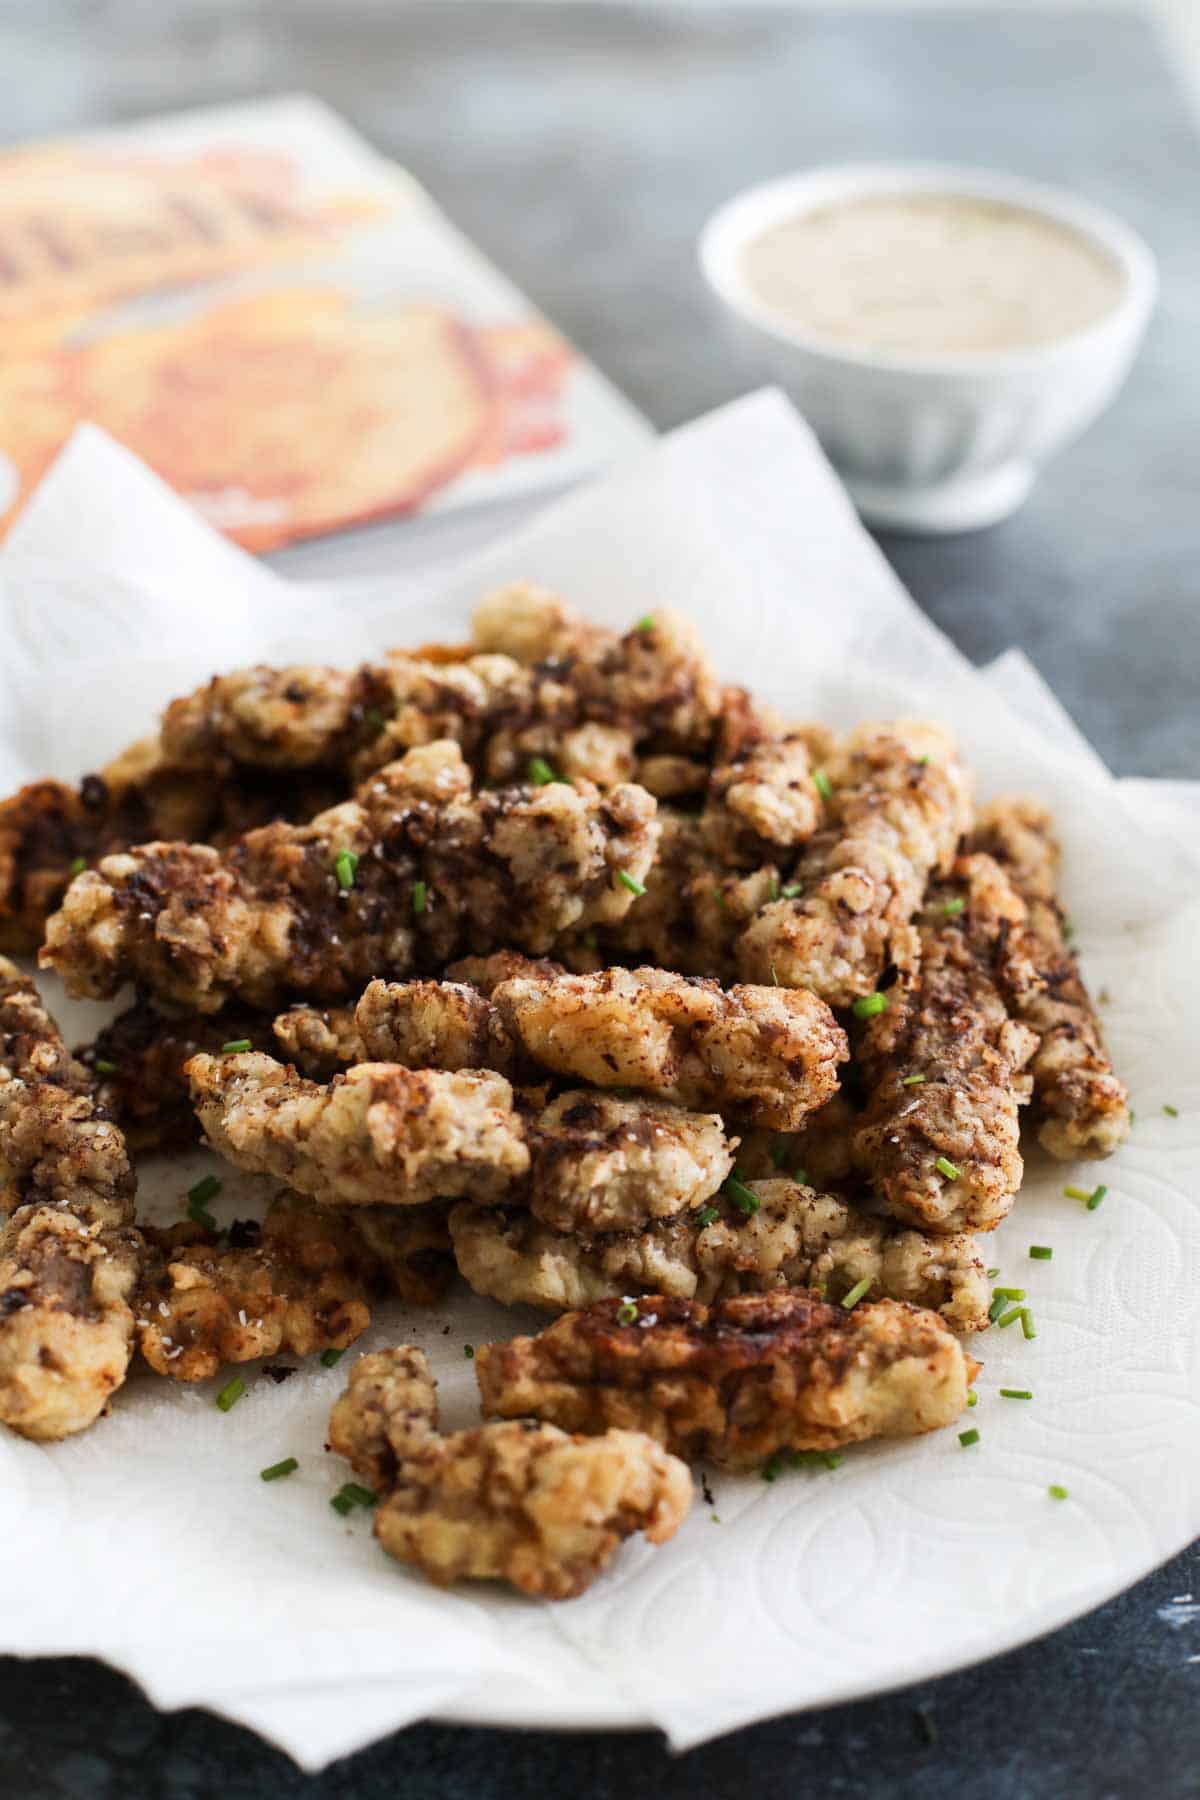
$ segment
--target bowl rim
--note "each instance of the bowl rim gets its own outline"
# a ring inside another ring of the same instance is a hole
[[[1116,214],[1073,192],[1013,174],[968,164],[904,160],[851,162],[815,165],[756,184],[733,195],[710,216],[698,236],[698,257],[706,280],[723,303],[768,335],[828,365],[896,373],[988,376],[1032,372],[1101,344],[1106,337],[1143,327],[1158,294],[1157,260],[1145,241]],[[1008,350],[923,352],[895,352],[838,344],[804,332],[756,296],[742,275],[739,253],[751,238],[785,217],[798,216],[839,199],[891,193],[932,193],[1001,200],[1073,228],[1116,260],[1124,276],[1124,289],[1116,304],[1092,324],[1040,345]]]

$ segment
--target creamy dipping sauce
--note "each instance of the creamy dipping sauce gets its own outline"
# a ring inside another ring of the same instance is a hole
[[[1051,343],[1093,325],[1118,305],[1126,280],[1119,263],[1080,232],[1045,215],[1003,202],[964,194],[872,194],[814,209],[771,226],[749,242],[742,252],[742,274],[757,299],[812,337],[875,351],[927,354],[1018,350]]]

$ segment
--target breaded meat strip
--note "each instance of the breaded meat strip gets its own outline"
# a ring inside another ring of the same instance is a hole
[[[244,1169],[277,1177],[299,1192],[331,1205],[412,1205],[469,1193],[479,1199],[500,1199],[529,1172],[530,1156],[510,1083],[493,1073],[412,1071],[390,1064],[360,1063],[324,1087],[262,1053],[243,1053],[221,1057],[198,1055],[186,1066],[196,1111],[208,1141],[219,1154]]]
[[[191,1056],[204,1052],[217,1053],[229,1041],[270,1042],[270,1023],[263,1015],[234,1008],[218,1016],[199,1013],[164,1014],[147,1002],[136,1002],[104,1027],[93,1042],[75,1052],[93,1082],[100,1107],[122,1128],[128,1146],[135,1152],[170,1149],[195,1144],[200,1134],[191,1103],[184,1067]]]
[[[352,1371],[348,1389],[330,1413],[330,1442],[381,1498],[375,1512],[375,1534],[383,1549],[443,1587],[461,1579],[505,1580],[525,1594],[554,1599],[574,1598],[591,1584],[624,1539],[641,1530],[656,1545],[672,1537],[689,1510],[693,1488],[687,1468],[646,1436],[622,1430],[581,1438],[530,1421],[487,1425],[443,1436],[439,1433],[436,1388],[423,1352],[405,1346],[361,1358]]]
[[[281,782],[271,776],[238,773],[228,765],[179,764],[166,757],[157,738],[136,743],[99,772],[85,776],[78,787],[54,780],[35,781],[0,803],[0,951],[31,955],[40,946],[47,918],[58,908],[71,881],[84,867],[109,854],[152,839],[183,838],[222,844],[275,819],[308,819],[334,798],[326,782],[310,779]]]
[[[838,1302],[865,1279],[873,1295],[905,1300],[938,1312],[957,1334],[986,1329],[990,1292],[976,1244],[970,1236],[936,1238],[900,1227],[837,1198],[778,1176],[752,1184],[758,1209],[748,1216],[724,1193],[699,1209],[640,1230],[587,1236],[549,1231],[525,1213],[461,1203],[449,1215],[457,1266],[473,1290],[508,1304],[527,1304],[551,1311],[570,1310],[605,1297],[655,1293],[710,1303],[742,1293],[762,1293],[785,1287],[809,1287]]]
[[[125,1377],[132,1351],[134,1316],[130,1307],[140,1268],[143,1241],[132,1223],[135,1182],[121,1133],[94,1103],[85,1069],[71,1058],[31,983],[0,958],[0,1214],[8,1215],[0,1234],[0,1419],[30,1439],[57,1440],[89,1426]]]
[[[384,1063],[361,1063],[323,1088],[264,1056],[242,1054],[221,1059],[199,1056],[188,1066],[198,1115],[212,1146],[239,1166],[282,1178],[299,1191],[332,1205],[407,1205],[469,1193],[479,1201],[516,1200],[559,1229],[630,1229],[700,1204],[720,1187],[733,1165],[733,1147],[718,1116],[692,1113],[662,1101],[628,1099],[594,1091],[569,1091],[526,1118],[517,1110],[510,1083],[493,1072],[415,1071]]]
[[[217,1374],[223,1365],[286,1352],[302,1355],[348,1347],[370,1324],[369,1298],[379,1273],[352,1223],[294,1196],[284,1196],[269,1210],[261,1226],[245,1221],[235,1227],[227,1246],[199,1224],[184,1223],[163,1231],[147,1230],[148,1256],[136,1303],[138,1348],[155,1372],[185,1383],[205,1380]]]
[[[869,1088],[868,1104],[854,1135],[854,1157],[881,1202],[894,1216],[927,1232],[994,1229],[1009,1211],[1024,1173],[1019,1147],[1019,1109],[1031,1092],[1026,1066],[1036,1047],[1035,1034],[1008,1014],[997,976],[1026,910],[997,864],[983,855],[958,860],[953,879],[932,887],[920,918],[917,954],[903,960],[886,1009],[871,1020],[858,1050]]]
[[[615,1428],[643,1432],[686,1461],[703,1458],[730,1469],[758,1468],[778,1453],[832,1450],[867,1439],[909,1437],[937,1429],[957,1419],[967,1402],[972,1367],[955,1337],[934,1314],[892,1300],[865,1302],[848,1311],[798,1291],[729,1299],[710,1309],[696,1302],[651,1295],[637,1302],[602,1301],[583,1311],[567,1314],[535,1336],[483,1346],[474,1362],[485,1413],[506,1418],[533,1416],[570,1430],[597,1433]]]
[[[556,783],[473,794],[459,747],[444,741],[414,750],[363,784],[355,799],[320,815],[305,827],[277,825],[249,833],[224,854],[202,844],[152,843],[110,858],[72,883],[60,912],[49,921],[41,961],[61,972],[71,993],[108,997],[128,978],[159,1000],[213,1012],[233,996],[249,1007],[267,1007],[299,994],[334,1002],[360,990],[377,972],[404,973],[419,959],[435,962],[513,940],[524,950],[545,951],[565,931],[620,916],[633,902],[658,842],[652,797],[632,785],[607,792]]]
[[[828,822],[809,842],[778,897],[764,905],[741,935],[737,955],[742,979],[810,989],[833,1006],[844,1006],[875,989],[890,955],[893,936],[909,924],[931,875],[948,868],[968,821],[970,782],[952,739],[932,724],[902,720],[889,724],[860,726],[832,756],[825,772],[829,783]]]
[[[847,1057],[846,1037],[825,1004],[804,991],[740,985],[724,992],[717,982],[647,967],[631,970],[613,968],[586,975],[519,975],[496,986],[489,1001],[469,987],[434,983],[370,984],[355,1015],[368,1053],[422,1066],[498,1068],[526,1080],[538,1068],[607,1088],[635,1088],[689,1106],[719,1106],[730,1114],[782,1130],[795,1129],[836,1090],[838,1064]]]
[[[1049,814],[1033,801],[1007,798],[984,810],[971,836],[971,846],[994,857],[1003,866],[1029,911],[1022,947],[1026,963],[1010,962],[1006,971],[1006,996],[1017,1018],[1037,1034],[1038,1044],[1030,1065],[1033,1081],[1033,1111],[1041,1144],[1060,1161],[1110,1156],[1128,1136],[1130,1121],[1127,1089],[1112,1069],[1096,1011],[1080,973],[1077,956],[1068,946],[1057,888],[1060,853]]]

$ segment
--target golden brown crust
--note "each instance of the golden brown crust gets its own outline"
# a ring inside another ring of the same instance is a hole
[[[640,1530],[655,1544],[670,1539],[687,1513],[693,1491],[687,1470],[647,1437],[621,1431],[574,1439],[550,1425],[502,1422],[444,1436],[438,1434],[436,1393],[424,1354],[404,1347],[360,1359],[330,1419],[330,1443],[382,1497],[375,1516],[375,1533],[386,1552],[419,1568],[439,1586],[463,1579],[504,1579],[526,1594],[562,1600],[582,1593],[606,1565],[622,1540]]]
[[[637,1302],[605,1301],[559,1319],[536,1336],[482,1347],[474,1360],[485,1413],[504,1417],[533,1416],[575,1431],[636,1430],[648,1434],[677,1456],[742,1469],[756,1467],[778,1452],[833,1449],[874,1437],[905,1437],[937,1429],[958,1417],[967,1402],[969,1367],[958,1341],[934,1315],[896,1301],[865,1302],[848,1311],[797,1291],[730,1299],[710,1309],[697,1303],[652,1296]]]
[[[509,1082],[489,1072],[410,1071],[391,1064],[359,1063],[327,1086],[310,1081],[264,1054],[246,1053],[222,1057],[198,1056],[187,1065],[193,1099],[202,1128],[214,1149],[240,1167],[279,1178],[299,1192],[331,1205],[411,1206],[467,1193],[499,1200],[526,1176],[530,1165],[524,1130]]]
[[[834,1196],[777,1176],[752,1183],[758,1209],[748,1217],[729,1196],[710,1199],[700,1210],[663,1219],[641,1229],[589,1234],[556,1232],[523,1212],[461,1204],[450,1211],[450,1228],[459,1269],[474,1290],[508,1304],[532,1305],[548,1311],[570,1311],[601,1298],[654,1293],[711,1303],[740,1294],[807,1286],[838,1302],[865,1279],[873,1295],[909,1301],[938,1312],[957,1334],[986,1328],[990,1293],[977,1245],[971,1236],[935,1237],[905,1229]]]
[[[1019,1109],[1029,1096],[1029,1077],[1023,1072],[1037,1043],[1031,1031],[1010,1017],[997,982],[1014,932],[1022,928],[1024,907],[997,864],[982,855],[959,858],[954,879],[931,888],[911,956],[888,993],[888,1007],[866,1030],[859,1052],[869,1086],[868,1105],[853,1138],[855,1160],[888,1210],[907,1223],[935,1233],[993,1229],[1009,1211],[1024,1174],[1019,1148]]]
[[[1094,1006],[1080,972],[1077,957],[1068,945],[1057,887],[1060,854],[1048,813],[1034,802],[1007,798],[983,811],[972,835],[972,846],[991,855],[1004,867],[1029,911],[1022,938],[1023,959],[1006,964],[1005,994],[1016,1017],[1039,1039],[1030,1066],[1033,1083],[1033,1111],[1042,1145],[1059,1160],[1110,1156],[1128,1135],[1130,1120],[1127,1089],[1113,1070]]]
[[[121,1133],[97,1106],[86,1070],[70,1056],[34,988],[11,964],[0,958],[0,1213],[9,1215],[0,1234],[0,1419],[25,1436],[55,1440],[90,1426],[124,1378],[132,1349],[133,1317],[130,1305],[140,1266],[143,1241],[133,1225],[134,1179]]]
[[[406,972],[420,956],[434,963],[465,951],[483,952],[514,936],[527,951],[545,951],[561,933],[622,916],[655,855],[654,799],[633,785],[602,794],[585,784],[470,793],[470,776],[456,745],[443,741],[417,749],[363,783],[355,799],[317,816],[308,826],[273,825],[248,834],[223,855],[206,845],[175,843],[144,844],[77,878],[49,924],[41,961],[61,973],[71,993],[105,997],[130,977],[161,1001],[215,1012],[230,998],[264,1009],[301,993],[323,1001],[349,997],[378,972]],[[347,872],[339,860],[347,854],[358,859]]]
[[[932,875],[948,868],[968,819],[970,783],[952,740],[937,728],[915,720],[857,728],[831,760],[826,771],[831,787],[828,824],[812,838],[785,885],[801,891],[763,906],[738,940],[737,960],[743,979],[808,988],[833,1005],[846,1005],[875,989],[890,954],[893,936],[907,926]]]

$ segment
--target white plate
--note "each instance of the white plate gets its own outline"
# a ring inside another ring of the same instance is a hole
[[[440,1594],[378,1553],[365,1518],[337,1521],[326,1501],[345,1473],[321,1451],[327,1410],[345,1375],[316,1366],[278,1388],[261,1378],[227,1417],[212,1407],[215,1384],[184,1392],[138,1376],[95,1432],[51,1450],[0,1439],[0,1649],[99,1654],[132,1674],[161,1706],[200,1704],[257,1728],[312,1768],[429,1713],[465,1722],[566,1727],[661,1725],[679,1747],[778,1712],[855,1697],[937,1675],[1029,1640],[1101,1602],[1180,1548],[1200,1527],[1200,1345],[1193,1297],[1200,1277],[1200,1082],[1194,1021],[1200,1014],[1196,878],[1168,841],[1146,835],[1092,761],[1049,747],[977,679],[900,593],[806,435],[779,400],[765,395],[679,434],[635,468],[578,497],[435,596],[412,589],[279,614],[257,568],[253,620],[241,609],[237,630],[323,637],[336,657],[365,636],[380,644],[453,634],[482,583],[518,574],[560,583],[602,617],[625,622],[669,598],[694,610],[725,669],[805,709],[840,719],[918,704],[956,725],[988,791],[1020,782],[1056,807],[1068,850],[1066,893],[1094,985],[1112,995],[1105,1014],[1118,1066],[1131,1078],[1138,1118],[1131,1142],[1111,1164],[1074,1169],[1034,1162],[1015,1213],[993,1240],[1005,1281],[1027,1287],[1040,1329],[1032,1344],[1007,1330],[983,1338],[977,1447],[960,1449],[954,1429],[918,1442],[856,1449],[835,1473],[712,1479],[720,1525],[700,1501],[675,1541],[656,1551],[636,1539],[580,1601],[551,1607],[482,1588]],[[92,600],[123,608],[123,643],[146,641],[189,680],[224,657],[222,613],[243,577],[224,551],[213,562],[169,502],[96,448],[74,470],[74,543],[90,554],[89,497],[102,480],[105,568],[123,579]],[[38,743],[63,682],[122,682],[144,711],[162,668],[149,656],[117,662],[110,628],[92,624],[84,576],[53,582],[45,543],[26,538],[31,565],[9,561],[21,689],[0,719],[0,761]],[[443,1316],[383,1313],[363,1347],[415,1329],[442,1378],[449,1424],[472,1418],[475,1390],[462,1344],[526,1328],[530,1319],[466,1297]],[[1105,1180],[1112,1193],[1095,1214],[1062,1197],[1065,1182]],[[34,595],[58,592],[53,643],[41,656]],[[195,1157],[169,1170],[163,1196],[173,1208],[203,1162]],[[302,1458],[298,1475],[264,1487],[256,1471],[289,1452]],[[234,1212],[252,1180],[230,1176],[219,1204]],[[1032,1387],[1032,1404],[996,1399],[999,1386]],[[213,623],[198,648],[195,621],[207,595]],[[122,547],[120,519],[131,504],[139,527]],[[1052,1244],[1052,1263],[1029,1261],[1029,1243]],[[168,614],[153,576],[173,576]]]

